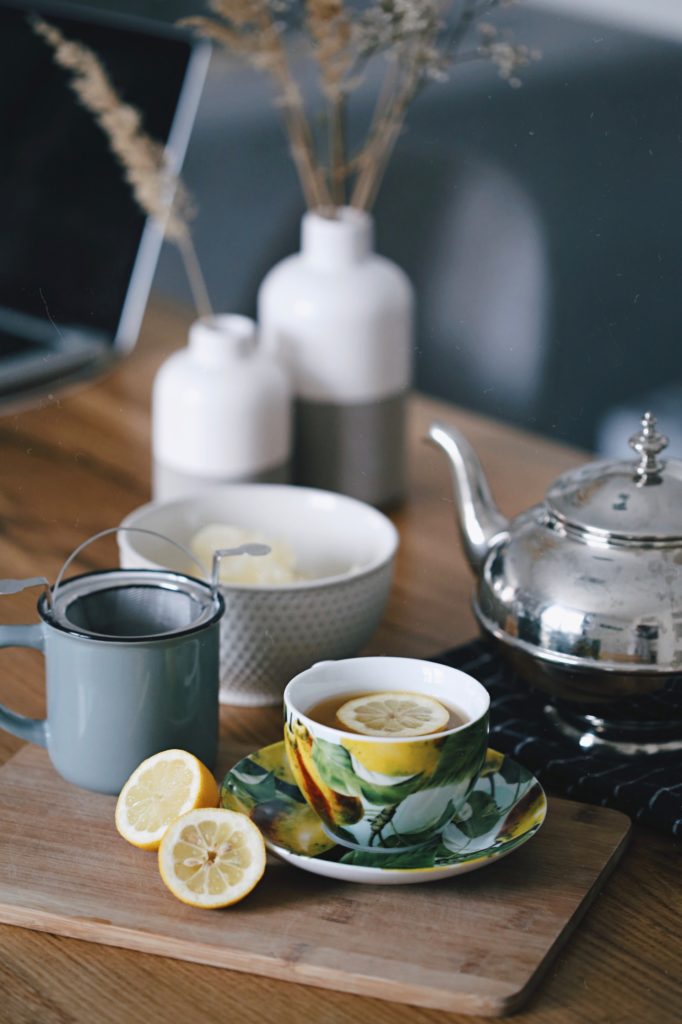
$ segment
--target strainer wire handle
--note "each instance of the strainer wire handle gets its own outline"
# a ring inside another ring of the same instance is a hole
[[[48,601],[53,609],[55,604],[58,590],[61,584],[65,572],[82,550],[100,538],[119,532],[132,532],[149,535],[165,541],[180,550],[193,564],[199,568],[202,580],[206,578],[206,571],[204,566],[187,547],[157,531],[137,527],[123,526],[118,526],[100,531],[82,542],[67,558],[60,569],[51,594],[47,589]]]

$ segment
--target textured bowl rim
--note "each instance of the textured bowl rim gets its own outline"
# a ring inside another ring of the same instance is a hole
[[[283,490],[299,492],[304,495],[321,495],[355,505],[379,521],[386,532],[390,548],[388,553],[373,559],[356,569],[352,568],[344,573],[286,584],[255,585],[219,583],[219,590],[223,593],[284,593],[293,594],[305,591],[316,590],[353,583],[391,565],[396,555],[400,541],[398,530],[385,514],[367,503],[347,495],[321,489],[285,484],[247,484],[222,484],[216,491],[234,491],[258,487],[272,491]],[[139,517],[158,510],[193,504],[202,499],[188,497],[167,501],[150,501],[129,512],[119,524],[120,528],[148,525],[139,523]],[[162,569],[167,567],[148,558],[136,549],[129,534],[116,534],[121,566],[125,549],[131,549],[139,557],[144,558],[151,568]]]

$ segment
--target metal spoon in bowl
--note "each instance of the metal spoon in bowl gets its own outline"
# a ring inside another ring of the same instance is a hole
[[[271,547],[265,544],[257,543],[246,543],[233,548],[221,549],[214,551],[212,563],[211,584],[214,589],[219,585],[221,559],[225,557],[244,555],[243,554],[256,557],[268,555],[271,551]]]

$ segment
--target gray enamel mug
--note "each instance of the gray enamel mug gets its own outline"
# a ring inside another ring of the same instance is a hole
[[[39,649],[45,656],[47,717],[43,720],[26,718],[0,705],[0,727],[21,738],[45,747],[56,770],[68,781],[92,790],[116,795],[140,761],[163,749],[178,748],[188,750],[212,768],[218,744],[219,622],[225,608],[221,595],[208,583],[176,572],[116,569],[89,573],[61,581],[38,600],[39,622],[32,625],[0,626],[0,647],[18,646]],[[24,588],[9,581],[5,594]]]

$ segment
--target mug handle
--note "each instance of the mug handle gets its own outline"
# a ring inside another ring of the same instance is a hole
[[[22,739],[46,747],[47,743],[47,721],[43,719],[35,719],[24,716],[12,711],[0,704],[0,727]],[[0,648],[15,646],[44,650],[44,637],[42,624],[38,623],[30,625],[0,625]]]

